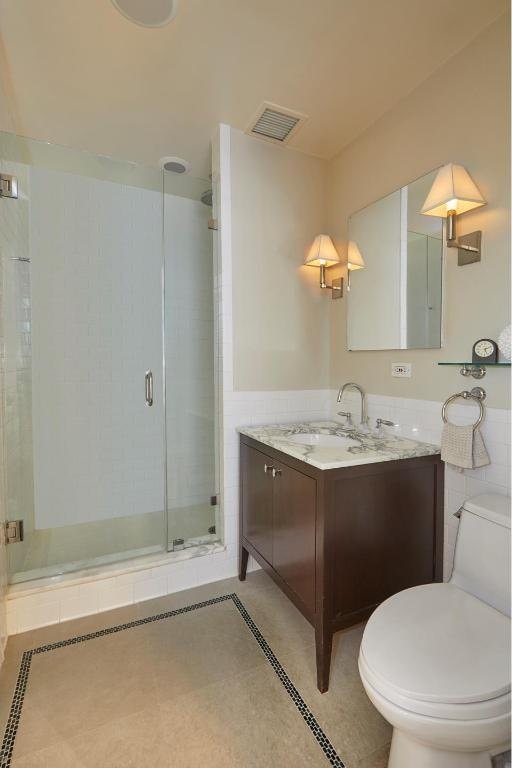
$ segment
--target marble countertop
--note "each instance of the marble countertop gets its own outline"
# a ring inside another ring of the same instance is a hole
[[[389,434],[383,430],[379,433],[355,430],[347,431],[336,421],[320,421],[300,423],[246,427],[239,427],[238,432],[271,447],[323,470],[394,460],[421,457],[440,453],[439,446]],[[300,440],[311,440],[312,444],[302,444]],[[341,436],[340,445],[335,444]],[[334,444],[326,445],[329,441]]]

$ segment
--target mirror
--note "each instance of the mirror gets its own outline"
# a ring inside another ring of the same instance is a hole
[[[349,275],[347,330],[348,350],[367,350],[437,348],[441,346],[442,296],[442,266],[443,244],[441,219],[421,215],[420,211],[437,173],[437,168],[429,173],[355,213],[349,219],[348,269]]]

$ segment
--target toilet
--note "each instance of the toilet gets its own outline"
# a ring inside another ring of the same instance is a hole
[[[376,609],[367,623],[360,648],[359,669],[364,688],[375,707],[393,727],[393,733],[388,768],[490,768],[492,756],[510,749],[510,498],[486,493],[466,501],[461,510],[453,572],[449,582],[424,585],[408,589],[389,598]]]

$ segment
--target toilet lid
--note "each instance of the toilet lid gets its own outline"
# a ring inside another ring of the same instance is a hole
[[[406,590],[390,598],[377,608],[367,623],[361,645],[361,653],[376,679],[405,696],[417,700],[448,703],[481,702],[507,693],[510,689],[510,619],[476,598],[451,584],[429,584]]]

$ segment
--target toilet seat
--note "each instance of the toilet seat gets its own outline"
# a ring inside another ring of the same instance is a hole
[[[393,596],[376,609],[366,627],[360,650],[360,671],[365,680],[384,698],[408,711],[433,717],[462,720],[475,720],[496,717],[508,713],[510,706],[510,622],[508,617],[452,584],[430,584],[406,590]]]
[[[392,685],[387,685],[380,679],[376,677],[368,666],[362,653],[359,655],[359,672],[367,688],[372,688],[375,693],[395,706],[414,715],[420,715],[435,719],[459,721],[479,721],[493,718],[510,717],[510,708],[511,704],[510,693],[506,693],[496,698],[483,701],[464,704],[457,704],[419,700],[399,693]]]

